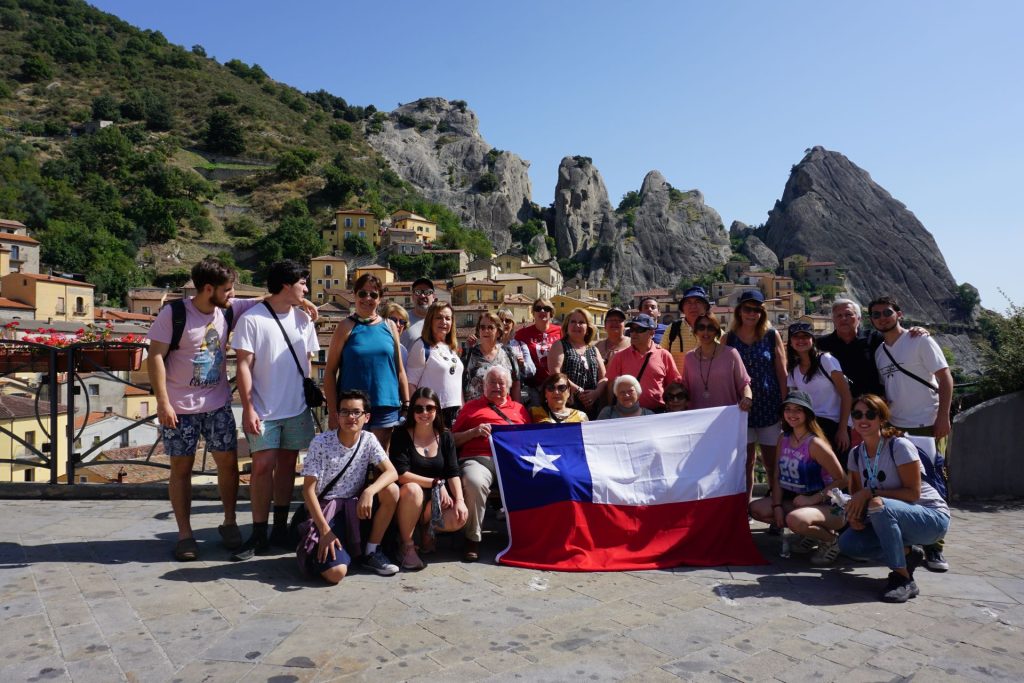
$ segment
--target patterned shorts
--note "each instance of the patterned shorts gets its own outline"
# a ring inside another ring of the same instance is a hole
[[[229,403],[217,410],[202,413],[177,415],[178,424],[176,428],[160,427],[165,451],[170,456],[195,456],[200,435],[206,440],[209,451],[214,452],[236,451],[237,445],[237,432],[233,413]]]

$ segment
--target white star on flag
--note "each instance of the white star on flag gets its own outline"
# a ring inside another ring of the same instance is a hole
[[[529,456],[522,456],[524,460],[533,465],[533,469],[532,476],[535,477],[542,470],[550,470],[555,472],[559,472],[558,468],[554,466],[553,462],[562,456],[546,454],[538,443],[536,447],[535,455]]]

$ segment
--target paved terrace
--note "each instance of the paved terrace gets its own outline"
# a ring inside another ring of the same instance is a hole
[[[844,561],[822,572],[799,560],[779,560],[777,540],[756,527],[753,534],[773,566],[594,574],[545,573],[492,565],[504,536],[494,528],[484,543],[484,562],[462,565],[449,541],[424,572],[388,578],[356,573],[334,588],[299,580],[292,556],[268,557],[233,565],[215,541],[218,506],[208,501],[195,502],[202,560],[184,566],[170,560],[173,526],[167,502],[158,501],[5,501],[0,516],[0,681],[174,681],[487,680],[615,680],[948,681],[1024,680],[1024,505],[963,505],[956,508],[947,553],[954,569],[945,575],[919,571],[922,596],[903,606],[876,602],[884,569]]]

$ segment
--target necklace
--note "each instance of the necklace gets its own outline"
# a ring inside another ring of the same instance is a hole
[[[705,359],[702,350],[698,350],[699,366],[699,372],[703,386],[703,397],[706,399],[710,398],[709,383],[713,361],[717,353],[717,347],[716,345],[708,362],[708,368],[706,376],[703,367],[703,363]]]
[[[415,435],[413,435],[412,439],[414,450],[425,458],[431,458],[430,449],[435,443],[439,443],[439,438],[435,433],[429,442],[425,447],[416,443]]]
[[[357,322],[364,324],[371,324],[375,322],[378,318],[377,312],[372,315],[372,316],[365,318],[360,317],[356,316]]]

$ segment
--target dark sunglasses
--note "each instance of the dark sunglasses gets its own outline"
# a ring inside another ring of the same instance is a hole
[[[720,331],[720,328],[712,324],[697,324],[694,329],[697,332],[705,332],[707,331],[716,332]]]
[[[498,328],[494,325],[480,325],[479,328],[481,330],[495,330]]]
[[[358,298],[362,299],[366,299],[368,297],[373,300],[379,299],[380,295],[379,293],[375,291],[359,290],[357,293]]]
[[[413,407],[413,411],[417,414],[428,413],[433,413],[437,411],[437,406],[432,404],[428,405],[417,404]]]
[[[873,319],[886,318],[893,316],[895,312],[892,308],[887,308],[881,311],[871,311],[869,316]]]
[[[686,400],[687,396],[685,393],[665,393],[665,401],[673,401]]]
[[[558,384],[547,387],[547,390],[556,392],[561,393],[568,391],[569,387],[567,384]]]
[[[553,313],[553,308],[545,306],[542,306],[538,307],[534,307],[533,310],[535,312],[542,312]]]
[[[869,409],[865,411],[855,409],[851,411],[851,417],[856,420],[864,418],[871,420],[878,418],[879,414],[875,409]]]
[[[759,306],[745,306],[740,307],[741,312],[754,313],[761,313],[763,310],[763,308]]]
[[[434,289],[418,289],[413,291],[413,294],[417,296],[429,296],[434,294]]]
[[[389,320],[399,326],[403,327],[407,324],[406,321],[400,318],[389,318]]]

